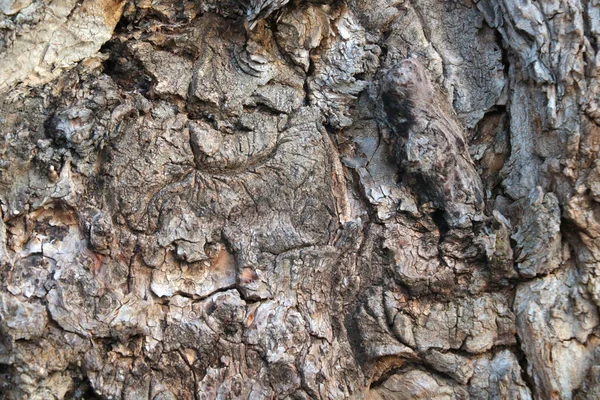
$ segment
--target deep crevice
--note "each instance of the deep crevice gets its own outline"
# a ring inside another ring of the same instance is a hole
[[[128,92],[136,92],[148,98],[155,81],[145,70],[142,64],[129,52],[125,43],[114,41],[109,41],[102,46],[100,52],[108,54],[109,58],[103,64],[105,73],[112,78],[119,87]]]
[[[521,377],[523,381],[529,389],[531,393],[533,398],[538,398],[537,393],[537,386],[534,381],[533,377],[529,376],[527,369],[528,361],[525,353],[522,348],[522,344],[517,333],[515,336],[517,343],[515,347],[515,354],[520,367],[521,373]]]
[[[447,222],[445,216],[445,211],[440,209],[438,209],[431,213],[431,217],[434,222],[435,223],[439,230],[440,236],[440,244],[443,240],[443,239],[450,229],[450,227]]]

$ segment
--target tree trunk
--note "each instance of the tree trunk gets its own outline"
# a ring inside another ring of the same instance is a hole
[[[131,0],[3,0],[0,4],[0,281],[0,397],[8,399],[343,399],[600,399],[600,72],[600,0],[355,0],[337,1]]]

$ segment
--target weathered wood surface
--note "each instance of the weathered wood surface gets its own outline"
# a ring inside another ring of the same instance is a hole
[[[468,399],[597,399],[600,395],[600,45],[600,2],[596,0],[481,0],[477,2],[441,0],[235,1],[1,0],[0,13],[0,397],[8,399],[98,398],[115,399]]]

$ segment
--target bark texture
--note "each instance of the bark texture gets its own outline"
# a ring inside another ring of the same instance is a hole
[[[600,0],[340,0],[336,1],[264,0],[0,0],[0,397],[7,399],[385,399],[598,399],[600,392]]]

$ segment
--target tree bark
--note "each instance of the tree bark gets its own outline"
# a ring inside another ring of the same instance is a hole
[[[596,399],[600,397],[600,35],[599,0],[422,0],[268,1],[202,0],[4,0],[0,7],[0,397],[8,399],[371,399]]]

